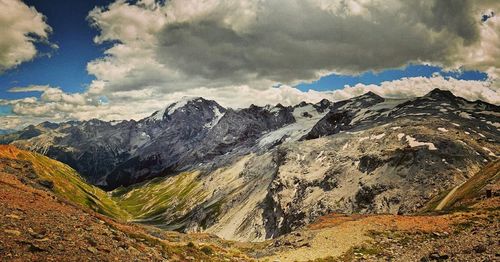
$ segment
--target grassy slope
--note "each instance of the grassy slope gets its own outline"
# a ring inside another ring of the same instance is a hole
[[[131,215],[135,222],[151,224],[168,229],[180,229],[184,226],[186,221],[193,216],[197,216],[196,212],[200,209],[204,210],[205,217],[200,221],[200,227],[206,229],[212,221],[221,215],[223,203],[233,198],[233,194],[237,194],[245,185],[241,181],[237,182],[239,175],[250,157],[244,157],[233,164],[226,167],[217,169],[210,175],[211,179],[207,179],[201,175],[199,171],[189,172],[183,172],[172,176],[164,177],[160,177],[152,180],[125,188],[118,188],[112,192],[113,199],[124,209]],[[212,194],[216,190],[219,194]],[[169,224],[165,224],[167,220]]]
[[[185,172],[178,175],[166,178],[157,178],[147,182],[126,188],[119,188],[112,192],[113,199],[137,221],[152,223],[154,224],[162,222],[163,215],[167,213],[170,214],[178,213],[177,218],[184,213],[182,212],[191,208],[190,203],[201,201],[207,196],[203,192],[201,187],[197,181],[198,172]]]
[[[448,202],[444,209],[465,207],[474,204],[481,196],[485,194],[484,190],[486,186],[491,185],[498,184],[500,177],[500,159],[489,164],[483,168],[479,172],[458,188],[451,198]]]
[[[122,220],[133,220],[146,223],[157,224],[162,224],[164,214],[174,214],[175,218],[181,219],[186,210],[190,210],[193,202],[203,201],[206,196],[197,180],[198,172],[191,173],[187,172],[167,178],[159,178],[143,183],[124,188],[117,189],[109,194],[99,188],[86,183],[82,177],[73,169],[65,164],[36,153],[18,149],[9,145],[0,145],[0,158],[5,158],[30,162],[40,179],[49,180],[54,183],[54,192],[59,195],[71,201],[90,208],[105,215]]]
[[[72,168],[62,163],[39,154],[18,149],[13,146],[0,145],[0,158],[4,158],[18,160],[26,161],[30,163],[38,176],[42,179],[49,180],[54,183],[54,192],[71,201],[93,209],[100,213],[116,218],[125,220],[129,218],[129,214],[119,207],[115,201],[104,191],[85,182],[83,178]]]
[[[474,204],[483,192],[485,187],[490,184],[498,184],[500,177],[500,160],[496,160],[482,168],[482,169],[457,189],[448,202],[443,208],[443,211],[455,208],[466,207]],[[427,203],[426,207],[420,212],[424,213],[434,211],[437,206],[447,195],[450,191],[443,191]]]
[[[78,261],[83,260],[108,261],[253,261],[242,253],[216,237],[205,234],[184,234],[159,230],[155,228],[120,222],[92,211],[87,208],[82,209],[76,204],[70,204],[70,201],[93,207],[104,213],[116,216],[124,214],[104,191],[85,184],[75,171],[63,164],[40,155],[20,150],[12,146],[0,146],[0,258],[16,261]],[[42,188],[39,184],[41,179],[53,181],[54,186],[52,191]],[[66,197],[69,201],[61,200]]]

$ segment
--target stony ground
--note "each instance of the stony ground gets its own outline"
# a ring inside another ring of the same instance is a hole
[[[354,215],[350,216],[338,215],[325,216],[304,230],[298,231],[266,243],[260,251],[255,250],[250,254],[262,261],[500,261],[500,198],[497,197],[478,204],[478,208],[447,214],[434,214],[418,216],[380,215]]]
[[[249,259],[237,251],[225,249],[216,244],[215,237],[208,235],[182,235],[177,233],[163,232],[150,228],[118,222],[66,201],[58,197],[48,190],[33,187],[28,179],[0,171],[0,261],[244,261]]]
[[[310,225],[275,239],[256,243],[227,241],[207,233],[197,233],[185,234],[158,229],[153,227],[122,222],[107,217],[72,202],[54,193],[55,185],[51,180],[40,179],[30,161],[0,157],[0,261],[214,261],[444,261],[500,261],[500,197],[498,193],[498,163],[488,165],[487,172],[476,175],[454,193],[452,202],[458,204],[450,206],[444,211],[414,215],[370,215],[354,214],[350,215],[334,214],[323,216]],[[494,193],[492,198],[481,197],[485,183]],[[94,201],[89,197],[86,201]]]
[[[255,243],[228,242],[209,234],[184,234],[159,230],[154,228],[118,222],[61,199],[43,186],[34,186],[28,179],[0,171],[0,261],[208,261],[248,261],[252,260],[273,261],[500,261],[500,255],[500,196],[480,201],[468,209],[448,214],[429,214],[418,216],[378,215],[327,215],[306,228],[270,241]]]
[[[471,217],[467,217],[461,222],[455,224],[451,227],[451,231],[435,232],[430,233],[422,232],[397,232],[392,231],[384,232],[373,232],[374,245],[363,250],[363,246],[354,249],[353,256],[359,260],[364,257],[373,260],[385,261],[389,259],[393,261],[442,261],[446,260],[453,261],[496,261],[500,260],[500,248],[499,250],[500,239],[499,212],[490,212]]]

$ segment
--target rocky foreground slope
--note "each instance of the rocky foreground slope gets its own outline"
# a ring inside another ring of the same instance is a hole
[[[185,235],[180,233],[161,231],[157,229],[120,222],[99,214],[90,209],[100,205],[93,202],[106,197],[99,193],[97,188],[93,193],[88,191],[92,186],[82,184],[75,171],[65,165],[37,154],[23,151],[11,146],[0,146],[0,261],[247,261],[251,259],[238,251],[222,247],[223,241],[213,236],[202,234]],[[83,201],[75,196],[84,197],[88,200]],[[71,190],[75,195],[66,192]],[[65,182],[60,181],[64,178]]]
[[[111,198],[135,221],[174,230],[211,232],[228,239],[245,240],[261,240],[277,237],[300,228],[329,213],[351,213],[372,214],[376,213],[409,214],[421,211],[428,202],[444,194],[469,179],[485,165],[497,159],[500,151],[500,107],[479,101],[472,102],[455,96],[449,91],[434,90],[425,96],[407,100],[381,98],[373,93],[334,103],[324,100],[317,104],[302,103],[293,107],[275,106],[260,107],[254,106],[242,110],[225,109],[215,102],[198,98],[175,103],[145,119],[139,121],[107,122],[96,120],[56,124],[45,123],[2,137],[3,142],[9,142],[23,148],[40,152],[68,164],[80,172],[87,181],[107,189],[112,189]]]
[[[415,215],[366,215],[356,214],[350,215],[332,214],[321,217],[306,227],[268,242],[259,249],[255,249],[250,253],[255,257],[264,257],[270,261],[429,261],[497,261],[500,257],[500,252],[498,248],[500,224],[500,160],[496,160],[486,166],[465,183],[458,187],[452,195],[452,200],[439,212],[433,211],[437,203],[441,202],[444,198],[440,196],[427,204],[426,211]],[[491,190],[492,194],[488,196],[486,190]]]
[[[75,171],[65,165],[37,154],[20,150],[12,146],[0,146],[0,261],[283,261],[446,261],[496,261],[500,256],[498,246],[500,225],[499,221],[500,191],[500,160],[490,163],[465,183],[457,188],[443,211],[416,215],[345,215],[333,214],[322,216],[308,226],[271,240],[260,242],[241,242],[225,241],[213,235],[196,233],[185,234],[162,230],[152,227],[121,222],[99,214],[87,207],[96,208],[94,202],[106,197],[99,193],[97,188],[87,185],[87,189],[78,194],[94,201],[81,201],[66,194],[67,189],[84,186]],[[432,200],[425,208],[432,210],[435,204]],[[485,194],[486,190],[493,192],[490,197]],[[435,201],[440,202],[444,198],[438,197]]]

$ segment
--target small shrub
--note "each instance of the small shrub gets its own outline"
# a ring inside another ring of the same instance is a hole
[[[359,253],[367,255],[378,255],[382,253],[382,252],[379,248],[375,247],[371,247],[363,245],[363,246],[354,247],[353,250],[355,253]]]
[[[201,249],[201,251],[207,255],[212,255],[214,252],[212,248],[208,246],[203,246]]]

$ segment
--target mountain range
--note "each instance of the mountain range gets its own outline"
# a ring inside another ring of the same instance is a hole
[[[128,204],[96,187],[88,184],[71,167],[37,153],[21,150],[12,145],[0,146],[0,257],[5,261],[80,261],[84,258],[99,261],[123,260],[146,261],[377,261],[385,260],[404,261],[441,261],[451,259],[461,261],[493,260],[499,256],[494,244],[499,242],[497,231],[499,214],[500,160],[488,164],[464,183],[443,195],[435,198],[429,204],[433,209],[425,210],[416,215],[366,214],[330,214],[322,216],[309,225],[272,239],[256,242],[228,241],[208,233],[178,233],[143,224],[127,223],[129,216],[123,207]],[[147,199],[137,199],[136,208],[148,203]],[[485,189],[491,190],[495,196],[485,197]],[[182,190],[190,184],[179,184],[176,190]]]
[[[43,154],[66,164],[75,169],[85,181],[109,192],[104,195],[108,215],[167,229],[188,232],[201,231],[215,234],[226,239],[252,241],[275,238],[304,227],[322,216],[333,213],[352,214],[412,214],[437,208],[444,194],[466,182],[485,166],[497,159],[500,151],[500,107],[480,101],[468,101],[448,91],[436,89],[422,97],[407,99],[384,98],[370,92],[347,100],[335,102],[323,100],[315,104],[303,102],[293,106],[252,106],[241,109],[224,108],[216,102],[202,98],[187,98],[169,105],[164,109],[138,121],[103,121],[97,119],[59,123],[46,122],[28,127],[20,131],[0,136],[0,142]]]

